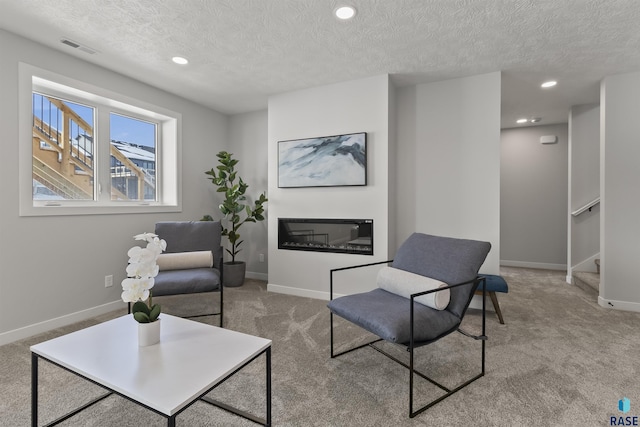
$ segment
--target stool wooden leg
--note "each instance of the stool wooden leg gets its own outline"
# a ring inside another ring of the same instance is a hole
[[[500,324],[504,324],[503,316],[502,315],[498,301],[497,296],[495,292],[489,291],[491,292],[488,292],[499,320]]]

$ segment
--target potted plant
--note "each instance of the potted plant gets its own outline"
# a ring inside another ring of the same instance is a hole
[[[160,320],[161,306],[152,302],[152,289],[154,285],[154,279],[157,275],[159,270],[157,262],[158,257],[166,248],[166,242],[153,233],[143,233],[134,236],[134,239],[146,242],[146,247],[134,246],[128,251],[129,261],[126,269],[127,278],[122,281],[123,291],[121,295],[123,302],[133,303],[131,310],[133,317],[138,323],[138,338],[140,347],[159,343],[160,333]]]
[[[233,158],[233,154],[222,150],[217,154],[219,165],[205,173],[217,188],[217,192],[224,193],[224,200],[219,208],[226,222],[222,224],[222,235],[228,238],[230,245],[226,250],[231,256],[231,262],[223,262],[224,274],[224,286],[240,286],[244,281],[246,269],[246,263],[242,261],[236,261],[236,256],[241,250],[240,246],[243,242],[239,233],[240,227],[247,222],[264,221],[264,205],[268,200],[263,191],[252,206],[247,202],[245,194],[249,186],[244,182],[235,169],[239,161]],[[206,215],[200,220],[214,220],[210,215]]]

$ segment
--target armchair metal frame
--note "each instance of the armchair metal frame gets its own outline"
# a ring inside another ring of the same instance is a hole
[[[454,328],[429,341],[418,342],[414,341],[414,304],[418,304],[413,300],[420,296],[473,283],[473,289],[461,318],[462,320],[480,282],[484,282],[485,278],[479,275],[474,279],[433,290],[412,294],[410,298],[410,339],[408,344],[393,343],[405,348],[409,353],[409,365],[373,344],[384,340],[379,338],[361,345],[335,353],[334,348],[334,313],[330,311],[330,335],[331,359],[339,356],[368,346],[409,370],[409,417],[413,418],[433,406],[485,375],[485,342],[488,338],[486,334],[486,290],[482,290],[482,331],[480,335],[473,335],[460,329],[460,323]],[[415,349],[432,343],[448,335],[456,330],[465,336],[481,341],[481,372],[473,377],[453,388],[447,387],[432,379],[423,373],[415,369],[414,362],[414,353]],[[414,375],[421,377],[445,392],[445,394],[414,410]],[[333,277],[335,272],[390,263],[394,260],[383,261],[334,269],[330,270],[330,300],[334,299],[334,288]]]
[[[223,283],[224,272],[223,263],[221,260],[219,269],[220,277],[220,285],[218,291],[213,291],[210,293],[219,293],[219,304],[220,308],[218,312],[199,314],[194,315],[180,316],[187,319],[195,318],[211,316],[220,316],[220,327],[223,328],[223,308],[224,304],[223,301],[223,297],[224,287]],[[164,296],[159,296],[160,299]]]
[[[224,288],[223,284],[223,274],[224,276],[222,265],[219,270],[220,274],[220,284],[219,291],[213,291],[210,293],[219,293],[219,302],[220,310],[216,312],[184,316],[179,316],[187,319],[211,316],[220,316],[220,327],[223,328],[223,305],[224,307],[223,298],[223,292]],[[129,301],[128,306],[128,314],[131,314],[131,304]],[[171,295],[162,295],[155,298],[162,298]],[[189,295],[188,293],[183,295]]]

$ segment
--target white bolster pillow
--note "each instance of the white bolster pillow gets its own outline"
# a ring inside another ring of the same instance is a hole
[[[167,270],[177,270],[197,268],[211,268],[213,265],[213,255],[212,251],[194,251],[190,252],[166,253],[158,255],[157,262],[160,271]]]
[[[446,287],[446,283],[430,278],[392,267],[384,267],[380,269],[377,278],[377,283],[378,287],[387,291],[406,298],[410,298],[411,294]],[[450,288],[417,297],[414,300],[419,303],[438,310],[443,310],[448,306],[450,299]]]

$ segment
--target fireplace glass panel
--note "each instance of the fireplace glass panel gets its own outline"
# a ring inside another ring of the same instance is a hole
[[[373,255],[373,219],[318,219],[296,218],[279,218],[278,223],[278,249],[296,250]]]

